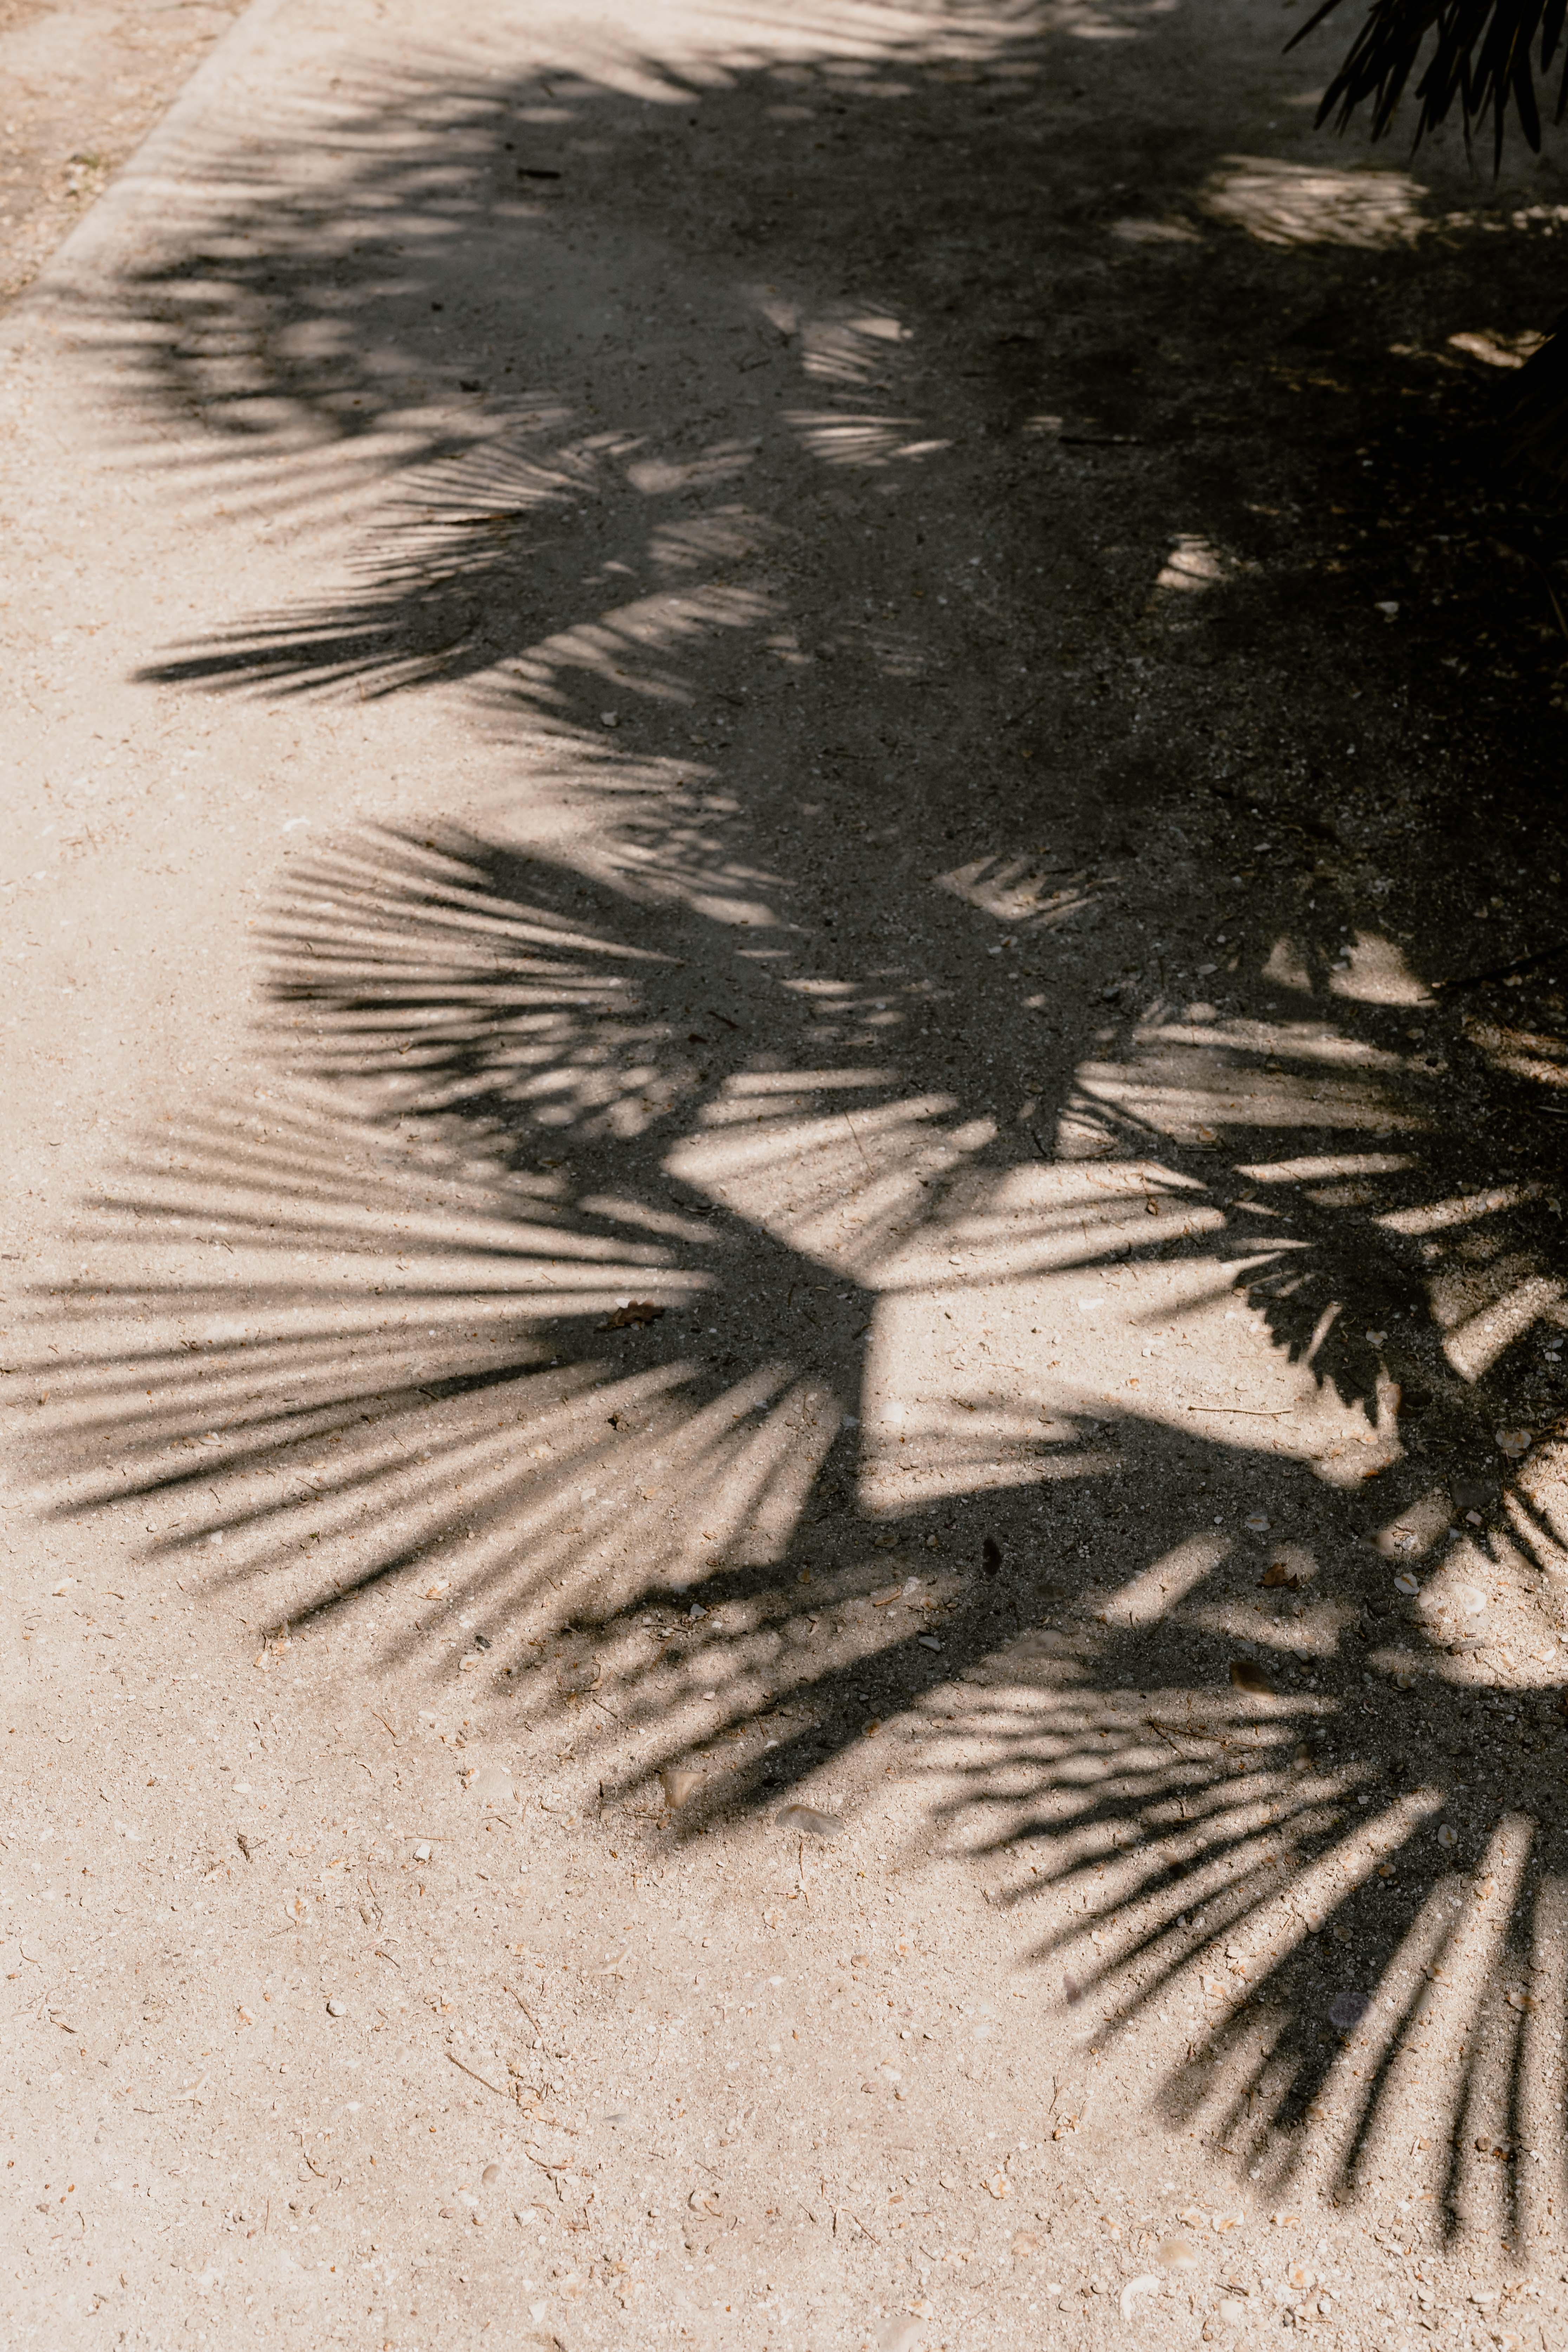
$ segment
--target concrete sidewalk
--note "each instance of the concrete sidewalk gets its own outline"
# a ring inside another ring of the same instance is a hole
[[[1543,793],[1560,725],[1519,520],[1461,450],[1565,217],[1535,166],[1478,188],[1442,148],[1412,168],[1311,131],[1312,78],[1271,8],[1138,6],[490,9],[258,0],[0,334],[0,460],[10,558],[4,1155],[7,2131],[17,2193],[4,2333],[16,2345],[1005,2347],[1104,2338],[1561,2342],[1563,2167],[1561,1214],[1555,1155],[1564,1010],[1550,964],[1445,992],[1555,938],[1562,828]],[[1483,625],[1507,644],[1512,680],[1460,679]]]

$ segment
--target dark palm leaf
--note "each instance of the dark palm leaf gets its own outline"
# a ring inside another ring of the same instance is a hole
[[[1385,131],[1429,42],[1432,48],[1414,89],[1420,110],[1415,129],[1417,141],[1458,110],[1468,136],[1473,123],[1490,116],[1496,153],[1500,154],[1510,103],[1531,149],[1541,144],[1541,118],[1535,85],[1537,47],[1542,78],[1550,73],[1562,45],[1568,0],[1373,0],[1367,17],[1321,103],[1319,122],[1335,119],[1342,129],[1361,105],[1371,105],[1374,136]],[[1339,7],[1342,0],[1323,0],[1296,39],[1302,39]],[[1568,102],[1567,54],[1557,89],[1555,119],[1561,121]]]

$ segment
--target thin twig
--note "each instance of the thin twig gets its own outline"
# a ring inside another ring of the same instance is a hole
[[[1288,1417],[1296,1408],[1287,1408],[1272,1412],[1249,1409],[1189,1404],[1185,1408],[1189,1412],[1219,1414],[1234,1417],[1277,1418]]]
[[[1434,982],[1430,984],[1434,992],[1465,989],[1526,971],[1550,962],[1568,952],[1568,940],[1506,963],[1466,975]]]
[[[456,2066],[497,2095],[506,2098],[509,2095],[504,2089],[498,2086],[468,2065],[452,2051],[448,2049],[446,2054]]]
[[[533,2027],[536,2033],[542,2037],[542,2028],[535,2016],[515,1987],[508,1985],[506,1989],[510,1991],[525,2016]]]

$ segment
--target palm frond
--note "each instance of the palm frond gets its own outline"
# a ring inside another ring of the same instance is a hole
[[[1541,147],[1542,120],[1535,82],[1548,79],[1561,50],[1564,57],[1557,85],[1554,120],[1561,121],[1568,103],[1568,53],[1563,42],[1568,0],[1373,0],[1367,16],[1321,101],[1317,121],[1344,128],[1360,107],[1371,107],[1374,137],[1387,131],[1413,75],[1421,68],[1413,90],[1419,108],[1415,134],[1417,142],[1458,111],[1468,139],[1474,124],[1490,118],[1496,156],[1500,156],[1510,107],[1531,149]],[[1324,22],[1342,0],[1322,0],[1290,47]]]

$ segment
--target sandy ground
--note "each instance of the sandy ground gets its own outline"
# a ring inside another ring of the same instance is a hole
[[[1471,180],[1457,150],[1373,153],[1311,131],[1328,47],[1286,58],[1271,5],[531,9],[258,0],[11,313],[0,339],[0,503],[9,556],[0,1230],[5,1297],[4,2339],[52,2347],[653,2346],[945,2352],[1062,2342],[1563,2346],[1565,1897],[1562,866],[1562,533],[1489,470],[1498,390],[1562,298],[1557,166]]]
[[[84,0],[0,0],[0,303],[22,290],[158,120],[205,50],[234,20],[239,10],[198,0],[132,0],[132,5],[94,5]]]

